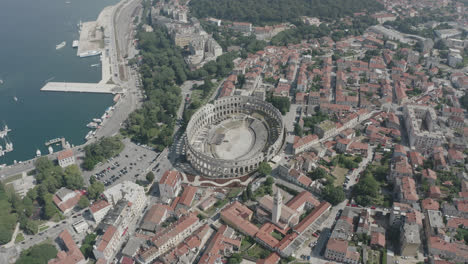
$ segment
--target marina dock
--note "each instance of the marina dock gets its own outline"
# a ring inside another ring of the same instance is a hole
[[[101,93],[114,94],[123,93],[123,89],[115,84],[91,83],[81,83],[59,82],[48,82],[45,86],[41,88],[41,91],[67,92],[92,93]]]

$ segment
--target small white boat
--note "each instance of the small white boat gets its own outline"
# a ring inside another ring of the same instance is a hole
[[[97,128],[98,126],[98,124],[94,122],[91,122],[87,124],[87,127],[90,128]]]
[[[64,2],[67,4],[68,4],[72,3],[69,1]]]
[[[64,41],[60,43],[61,44],[56,45],[56,50],[58,50],[66,46],[66,42]]]
[[[3,79],[0,79],[0,85],[4,84],[4,83]]]
[[[52,146],[49,146],[48,148],[49,154],[53,154],[54,150],[53,150]]]
[[[42,156],[41,155],[41,151],[38,149],[37,148],[36,155],[38,157]]]
[[[18,99],[15,95],[14,98],[13,98],[16,103],[18,100]]]

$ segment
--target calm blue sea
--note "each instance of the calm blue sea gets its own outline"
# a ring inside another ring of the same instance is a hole
[[[95,117],[100,117],[106,108],[112,104],[112,96],[91,94],[44,92],[39,92],[46,80],[78,82],[98,82],[101,77],[101,67],[90,67],[99,62],[99,57],[82,58],[76,57],[76,50],[71,47],[72,41],[79,38],[77,25],[80,20],[85,21],[95,20],[102,9],[106,6],[116,4],[118,0],[1,0],[0,5],[0,78],[5,82],[0,87],[0,130],[6,123],[12,130],[8,136],[14,147],[14,151],[0,158],[0,164],[11,164],[14,160],[21,161],[29,159],[35,156],[36,149],[40,149],[43,154],[48,152],[44,144],[48,140],[59,137],[65,137],[71,144],[78,145],[84,143],[84,137],[89,130],[85,126]],[[63,41],[67,42],[66,47],[56,51],[55,46]],[[0,144],[4,146],[5,142],[0,138]],[[16,103],[14,97],[19,98]]]

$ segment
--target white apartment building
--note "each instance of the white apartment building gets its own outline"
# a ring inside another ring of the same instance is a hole
[[[421,152],[432,148],[436,146],[440,146],[444,141],[444,137],[442,132],[436,128],[436,124],[437,116],[434,110],[430,107],[418,105],[405,105],[404,110],[404,116],[407,132],[409,136],[410,146]]]

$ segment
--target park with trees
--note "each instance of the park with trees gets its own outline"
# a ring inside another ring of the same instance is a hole
[[[223,20],[249,22],[261,26],[286,22],[291,22],[296,20],[302,16],[318,17],[324,19],[332,20],[346,16],[352,16],[354,13],[366,11],[372,13],[383,9],[383,5],[376,1],[368,0],[337,0],[333,1],[321,0],[223,0],[194,0],[189,3],[191,11],[195,17],[199,18],[212,17],[218,18]]]
[[[114,136],[112,137],[105,137],[101,139],[97,142],[84,146],[85,157],[83,162],[82,167],[87,170],[92,170],[98,163],[115,156],[120,153],[124,149],[124,145],[121,141],[121,136]]]

